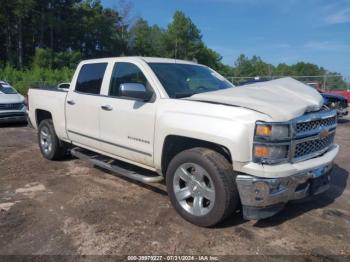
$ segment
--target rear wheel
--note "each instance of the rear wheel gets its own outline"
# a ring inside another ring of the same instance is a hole
[[[42,155],[46,158],[50,160],[59,160],[65,158],[67,155],[67,147],[66,143],[62,141],[58,138],[54,129],[53,123],[51,119],[48,119],[41,121],[38,128],[38,137],[39,145]]]
[[[239,202],[239,197],[235,182],[235,175],[233,171],[232,166],[223,156],[215,151],[204,148],[195,148],[189,150],[183,151],[173,158],[169,165],[166,176],[167,188],[171,202],[180,215],[191,223],[201,226],[212,226],[217,224],[225,219],[235,211]]]

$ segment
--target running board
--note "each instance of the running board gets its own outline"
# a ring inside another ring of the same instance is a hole
[[[84,149],[79,148],[75,148],[71,149],[71,154],[79,159],[87,161],[103,169],[105,169],[122,176],[139,182],[146,183],[155,183],[159,182],[163,180],[163,176],[157,175],[150,176],[146,175],[142,175],[132,170],[126,169],[120,166],[113,164],[107,162],[116,162],[114,159],[103,156],[94,152],[88,151]]]

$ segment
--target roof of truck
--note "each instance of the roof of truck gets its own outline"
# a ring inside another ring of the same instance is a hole
[[[188,64],[192,64],[197,65],[197,63],[190,61],[176,59],[168,58],[151,57],[131,56],[127,56],[123,57],[114,57],[106,58],[92,59],[81,61],[84,62],[100,62],[104,61],[104,62],[117,59],[138,60],[142,60],[146,62],[147,63],[171,63]]]
[[[196,62],[184,60],[176,59],[167,58],[149,57],[138,57],[149,63],[175,63],[192,64],[197,64]]]

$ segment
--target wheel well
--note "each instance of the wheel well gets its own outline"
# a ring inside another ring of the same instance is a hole
[[[52,119],[52,116],[50,112],[45,110],[37,109],[36,112],[36,122],[38,127],[41,122],[42,121],[46,119]]]
[[[225,147],[221,145],[214,143],[202,140],[186,137],[171,135],[166,137],[163,147],[162,158],[162,171],[165,177],[168,166],[172,158],[179,153],[186,150],[197,147],[209,148],[221,154],[232,164],[232,158],[229,150]]]

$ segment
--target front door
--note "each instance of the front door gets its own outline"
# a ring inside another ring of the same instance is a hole
[[[120,85],[124,83],[137,83],[142,84],[151,91],[153,90],[148,80],[146,75],[137,64],[126,62],[118,62],[114,64],[107,97],[105,96],[100,108],[100,134],[102,147],[105,152],[149,166],[153,167],[153,152],[154,132],[156,108],[156,95],[154,94],[150,102],[146,102],[124,98],[120,96]]]

